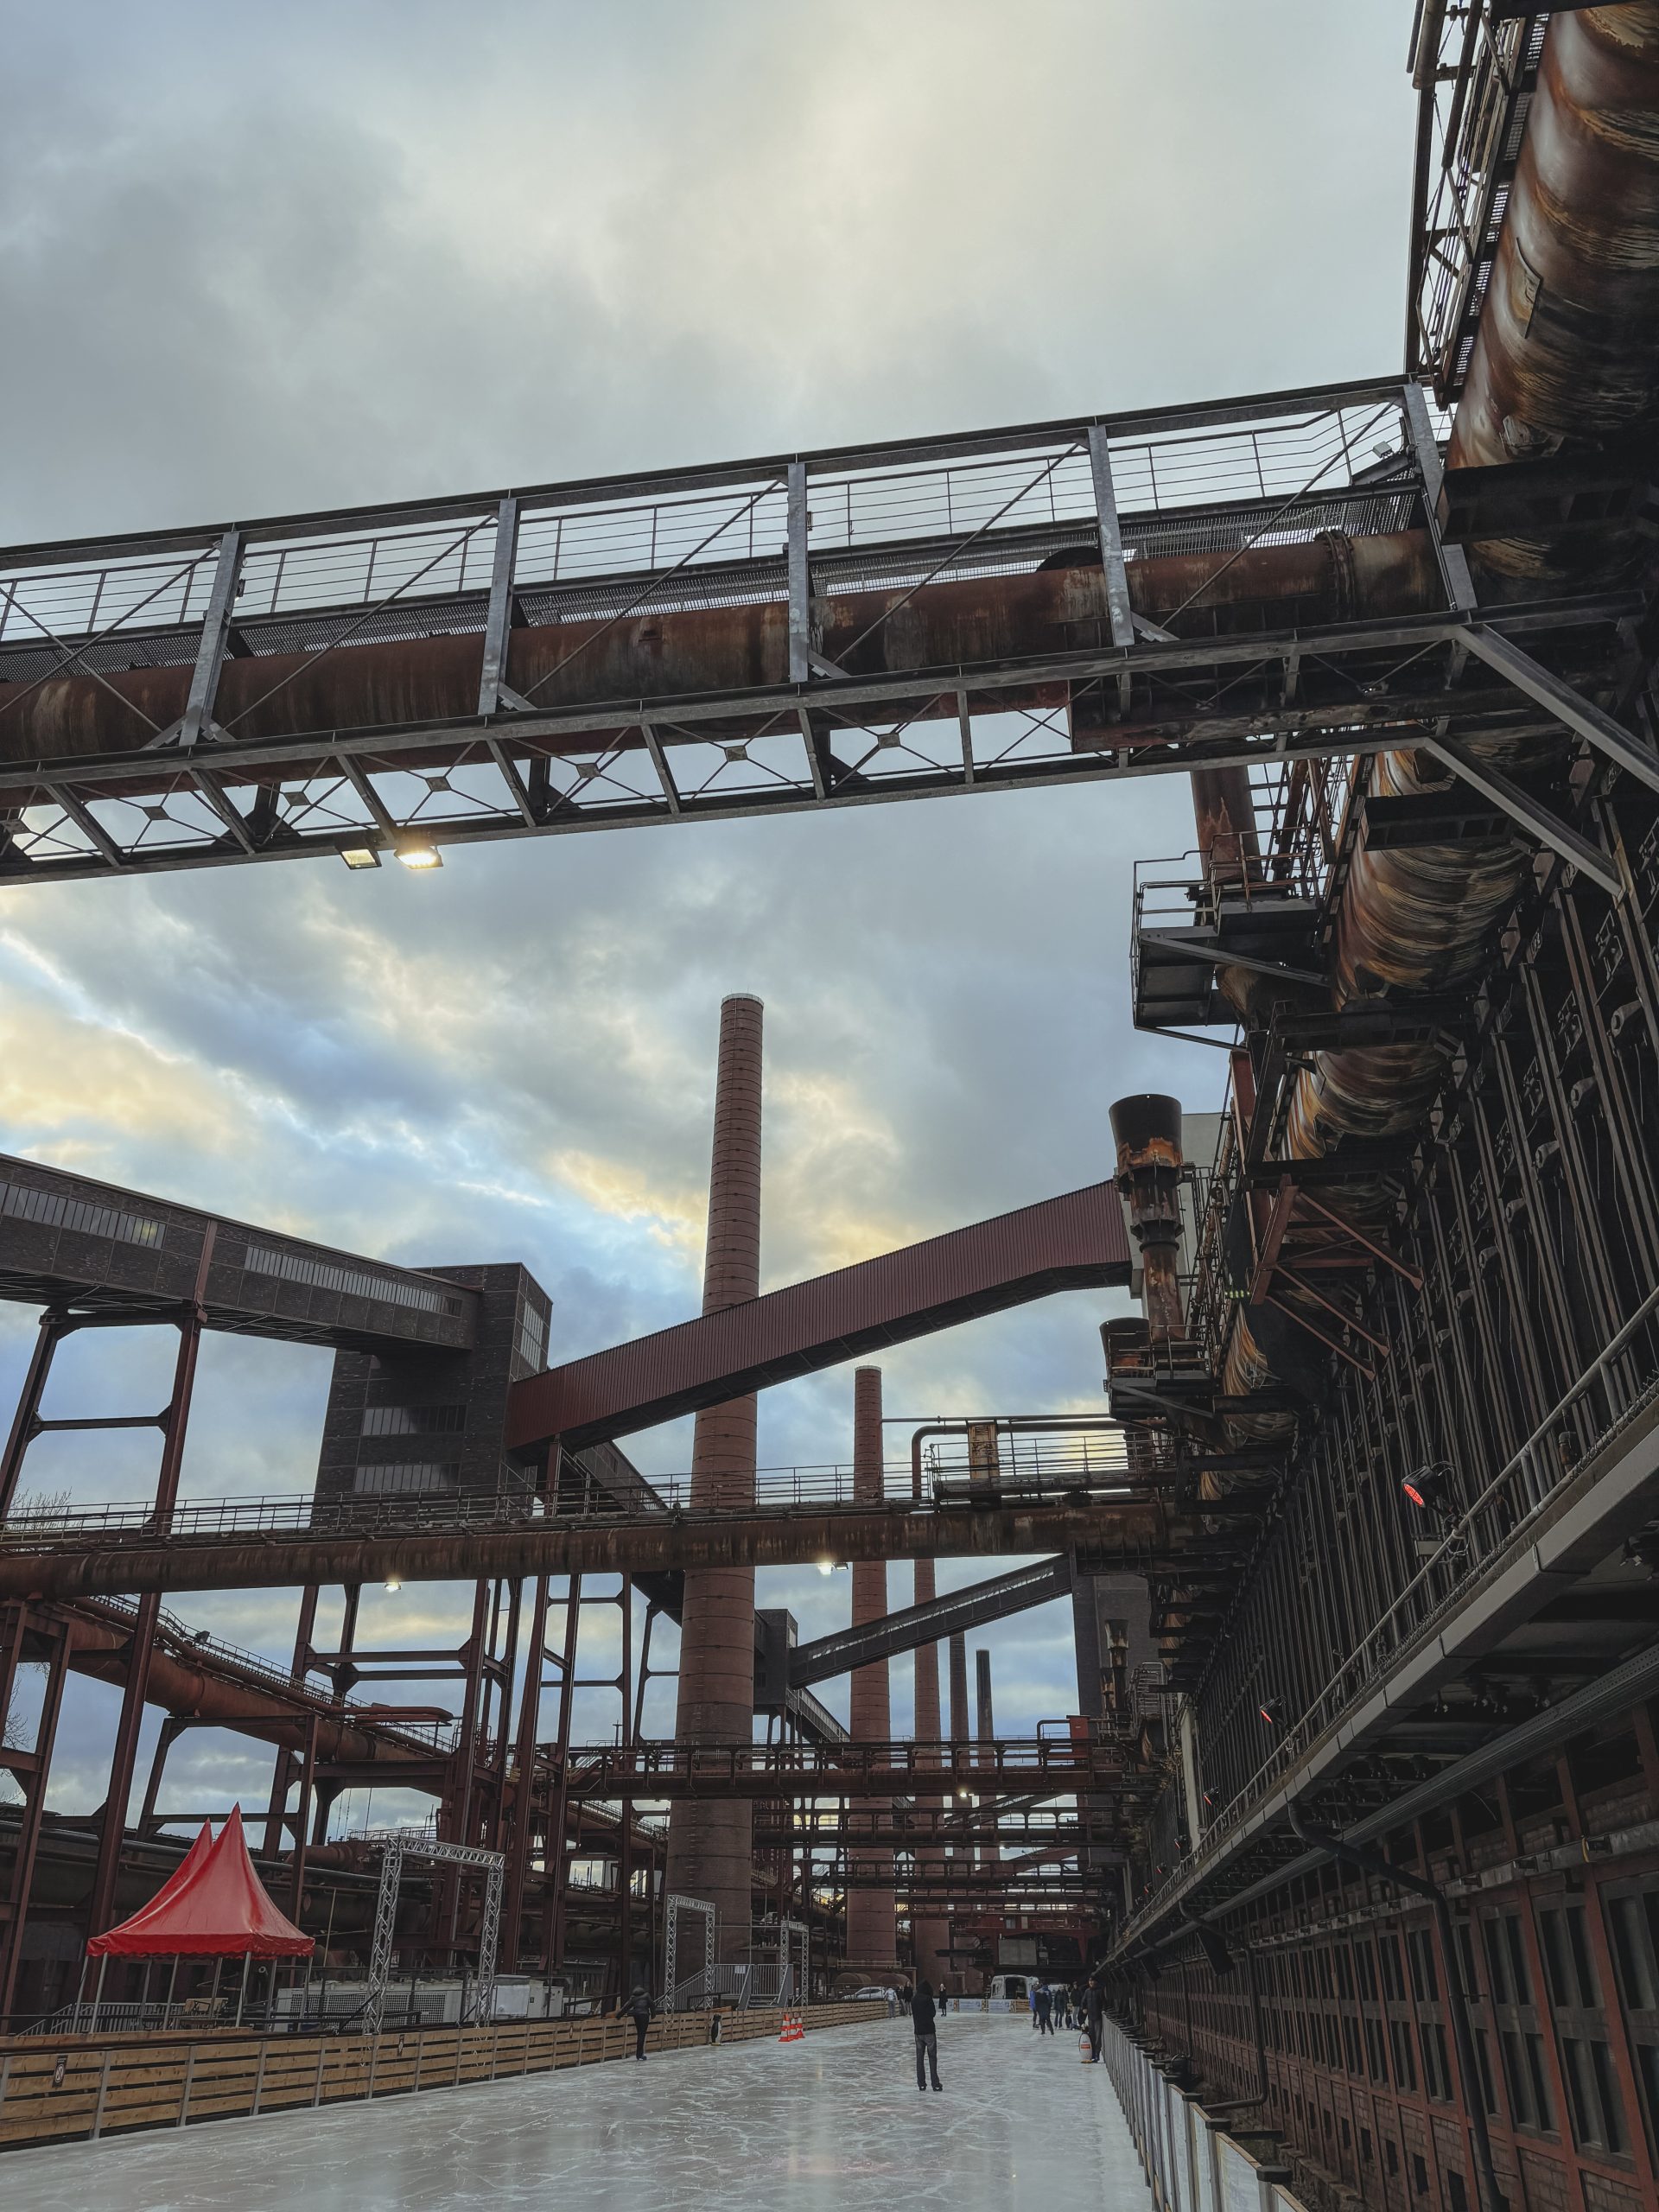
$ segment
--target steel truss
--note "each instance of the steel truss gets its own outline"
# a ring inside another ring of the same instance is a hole
[[[707,1976],[714,1965],[716,1943],[716,1911],[714,1904],[670,1891],[664,1897],[664,2010],[673,2012],[682,1982]],[[688,1915],[700,1918],[703,1930],[702,1962],[691,1977],[679,1974],[679,1929],[682,1918]]]
[[[410,843],[435,846],[1185,771],[1196,763],[1273,762],[1373,749],[1443,714],[1512,715],[1516,700],[1505,678],[1470,675],[1457,639],[1468,609],[1454,591],[1446,613],[1306,624],[1264,635],[1177,637],[1129,614],[1124,560],[1168,552],[1211,556],[1218,577],[1251,545],[1421,529],[1439,484],[1421,391],[1383,378],[1217,404],[395,507],[335,512],[130,538],[20,548],[0,558],[0,880],[55,880],[351,852],[364,865]],[[732,688],[550,706],[506,690],[499,671],[512,622],[614,624],[645,613],[775,603],[787,618],[787,677]],[[907,665],[901,609],[942,582],[1025,575],[1077,559],[1103,566],[1109,618],[1103,635],[975,664]],[[478,641],[484,676],[467,713],[348,729],[308,729],[295,677],[326,658],[438,636]],[[103,688],[133,666],[192,670],[183,715],[124,752],[20,758],[7,719],[66,673]],[[1603,664],[1611,626],[1632,609],[1609,594],[1501,609],[1487,619],[1568,680]],[[888,663],[878,675],[849,675],[811,647],[815,613],[849,589],[899,591],[876,624]],[[295,730],[253,738],[213,716],[226,659],[300,656],[259,699],[294,697]]]
[[[485,1878],[475,1974],[468,2009],[472,2018],[486,2022],[493,2018],[497,1956],[505,1859],[503,1853],[436,1840],[422,1831],[391,1833],[379,1840],[381,1869],[376,1903],[363,2021],[365,2033],[378,2034],[381,2029],[396,1935],[397,1912],[404,1866],[409,1858],[483,1872]]]

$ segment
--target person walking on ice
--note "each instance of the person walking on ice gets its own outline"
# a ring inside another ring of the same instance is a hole
[[[645,2042],[653,2011],[652,2000],[643,1985],[636,1984],[630,1994],[627,2009],[632,2018],[636,2034],[636,2060],[643,2062],[646,2058]]]
[[[912,2015],[916,2056],[917,2088],[925,2094],[930,2085],[925,2075],[925,2067],[931,2072],[932,2090],[942,2090],[938,2069],[936,2012],[930,1984],[923,1980],[917,1986],[912,2002]]]

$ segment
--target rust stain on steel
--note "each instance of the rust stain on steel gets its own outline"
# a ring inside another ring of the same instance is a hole
[[[569,1446],[622,1435],[972,1318],[1065,1289],[1127,1284],[1131,1257],[1114,1185],[1103,1182],[855,1264],[549,1370],[512,1386],[505,1439],[508,1451],[531,1452],[558,1435]]]
[[[903,603],[903,590],[853,592],[814,602],[817,648],[855,675],[886,675],[968,666],[1094,645],[1110,635],[1103,574],[1097,564],[930,585]],[[778,686],[788,678],[787,607],[772,604],[644,613],[610,626],[596,621],[535,626],[511,632],[506,682],[545,710]],[[1433,555],[1426,531],[1354,540],[1328,532],[1306,544],[1253,548],[1217,576],[1214,555],[1170,556],[1128,564],[1132,603],[1154,621],[1186,605],[1177,626],[1183,637],[1222,636],[1433,606]],[[383,729],[475,717],[483,644],[477,634],[346,645],[325,654],[254,656],[226,661],[216,695],[215,717],[236,739],[253,741]],[[183,713],[192,671],[184,665],[55,677],[35,687],[0,683],[0,759],[47,761],[137,751]],[[163,787],[176,767],[164,753],[135,766],[131,791]],[[597,741],[641,742],[628,712],[615,733],[584,733],[564,749],[590,750]],[[431,752],[404,756],[429,766],[461,755]],[[955,696],[938,702],[938,716],[955,717]],[[1057,704],[1064,690],[1032,688]]]
[[[1162,1344],[1185,1335],[1185,1320],[1178,1268],[1181,1224],[1179,1194],[1183,1164],[1181,1108],[1178,1100],[1163,1094],[1138,1094],[1121,1098],[1111,1107],[1111,1123],[1116,1141],[1119,1187],[1129,1207],[1132,1229],[1141,1254],[1144,1307],[1152,1343]]]
[[[1450,443],[1448,465],[1501,464],[1551,449],[1563,440],[1590,442],[1654,416],[1659,382],[1659,0],[1559,14],[1551,19],[1496,262]],[[1473,982],[1530,860],[1512,843],[1373,851],[1361,844],[1352,861],[1334,938],[1338,1003],[1377,994],[1454,991]],[[1298,1083],[1287,1125],[1292,1156],[1317,1157],[1338,1135],[1386,1136],[1410,1130],[1428,1108],[1444,1072],[1441,1049],[1427,1041],[1320,1054]],[[1553,544],[1539,540],[1488,541],[1472,548],[1488,590],[1506,580],[1617,573],[1635,541],[1599,531]],[[1452,779],[1433,757],[1408,748],[1375,760],[1373,789],[1389,797],[1446,788]],[[1513,776],[1546,766],[1564,741],[1536,737],[1507,741],[1472,736],[1470,750]]]
[[[172,1714],[226,1723],[266,1741],[303,1750],[311,1718],[321,1712],[316,1745],[321,1757],[365,1764],[431,1763],[432,1751],[328,1717],[328,1704],[298,1691],[289,1698],[236,1669],[232,1662],[215,1658],[211,1663],[183,1660],[159,1644],[152,1655],[147,1676],[148,1699]],[[71,1624],[70,1665],[74,1672],[114,1683],[126,1682],[132,1637],[130,1620],[108,1623],[77,1613]]]
[[[498,1531],[346,1537],[279,1537],[29,1553],[0,1550],[0,1599],[61,1599],[171,1590],[300,1586],[308,1582],[423,1581],[578,1572],[646,1572],[730,1566],[793,1566],[823,1560],[1020,1554],[1079,1548],[1145,1560],[1177,1551],[1192,1539],[1195,1529],[1149,1500],[1114,1506],[1046,1506],[937,1510],[839,1509],[806,1515],[658,1515],[639,1522],[538,1520]]]
[[[1551,453],[1564,441],[1585,448],[1652,419],[1659,396],[1659,0],[1624,0],[1624,4],[1560,12],[1552,16],[1448,455],[1449,466],[1493,465]],[[1508,577],[1568,576],[1615,569],[1638,547],[1633,530],[1611,527],[1573,537],[1489,540],[1472,549],[1488,571]]]

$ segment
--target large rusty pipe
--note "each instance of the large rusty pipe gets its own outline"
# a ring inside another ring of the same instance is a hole
[[[931,585],[907,597],[902,589],[841,593],[813,603],[816,646],[852,675],[873,677],[1007,662],[1110,639],[1103,571],[1082,554],[1075,565]],[[1304,543],[1253,548],[1218,571],[1214,555],[1170,555],[1128,563],[1131,601],[1148,620],[1177,619],[1183,637],[1219,636],[1423,610],[1440,604],[1438,577],[1428,534],[1415,531],[1357,538],[1328,531]],[[787,606],[771,604],[644,613],[617,623],[579,622],[527,626],[510,632],[506,682],[544,711],[785,684],[790,670]],[[483,646],[480,636],[459,634],[343,646],[325,654],[254,656],[226,662],[215,698],[215,718],[236,740],[400,728],[475,715]],[[181,665],[60,677],[35,685],[0,683],[0,760],[44,760],[139,751],[184,712],[192,670]],[[136,764],[130,791],[171,787],[165,754]],[[615,731],[573,737],[566,749],[588,750],[606,737],[642,745],[632,711]],[[409,757],[431,767],[450,756],[434,750]],[[956,716],[954,691],[938,711]]]
[[[173,1715],[220,1724],[295,1750],[304,1749],[312,1715],[327,1708],[299,1697],[286,1699],[256,1682],[211,1671],[158,1648],[152,1654],[147,1677],[147,1700]],[[74,1672],[112,1683],[126,1681],[131,1642],[130,1628],[78,1617],[70,1628],[70,1666]],[[326,1716],[318,1722],[317,1754],[322,1759],[390,1764],[431,1758],[430,1751]]]
[[[1659,378],[1659,0],[1624,0],[1624,4],[1556,14],[1550,22],[1497,251],[1450,442],[1449,465],[1495,465],[1653,423]],[[1335,986],[1339,1001],[1389,991],[1446,992],[1468,986],[1485,963],[1494,930],[1514,900],[1526,862],[1511,843],[1371,852],[1362,843],[1354,858],[1338,918]],[[1298,1084],[1289,1128],[1293,1154],[1315,1157],[1337,1135],[1387,1135],[1413,1128],[1432,1099],[1443,1065],[1433,1045],[1321,1053]],[[1484,589],[1495,581],[1618,572],[1633,541],[1600,531],[1561,542],[1490,540],[1473,548]],[[1374,788],[1385,796],[1408,796],[1446,783],[1443,765],[1414,750],[1379,757]],[[1513,774],[1548,759],[1551,740],[1476,744],[1471,747]]]
[[[1192,1541],[1196,1529],[1148,1499],[1116,1504],[997,1507],[924,1511],[842,1508],[804,1514],[660,1515],[627,1524],[547,1519],[486,1532],[175,1542],[42,1553],[0,1550],[0,1598],[68,1599],[163,1591],[299,1587],[312,1582],[349,1584],[396,1580],[404,1583],[577,1572],[640,1573],[725,1567],[794,1566],[834,1560],[995,1555],[1059,1551],[1077,1546],[1124,1558],[1166,1557]]]
[[[1652,425],[1659,402],[1659,0],[1622,0],[1622,4],[1560,11],[1549,22],[1504,219],[1450,442],[1448,466],[1492,466],[1599,443]],[[1472,550],[1491,575],[1522,580],[1609,573],[1637,550],[1633,524],[1558,538],[1486,540]]]
[[[1496,466],[1653,426],[1659,383],[1659,0],[1624,0],[1624,4],[1558,13],[1550,20],[1492,273],[1449,444],[1448,466]],[[1373,851],[1360,840],[1338,911],[1333,983],[1338,1003],[1382,993],[1446,993],[1469,987],[1488,959],[1494,932],[1513,904],[1529,862],[1511,842]],[[1293,1157],[1318,1157],[1339,1136],[1387,1137],[1413,1129],[1430,1105],[1445,1071],[1441,1048],[1425,1042],[1319,1053],[1298,1079],[1287,1128]],[[1633,537],[1608,529],[1567,538],[1487,540],[1471,548],[1484,596],[1561,576],[1582,582],[1618,575],[1637,548]],[[1384,797],[1409,796],[1446,785],[1444,766],[1423,753],[1403,749],[1376,760],[1373,788]],[[1268,1366],[1240,1308],[1226,1365],[1227,1389],[1240,1394],[1268,1380]],[[1470,748],[1510,774],[1544,766],[1560,741],[1534,737],[1518,742],[1474,739]]]

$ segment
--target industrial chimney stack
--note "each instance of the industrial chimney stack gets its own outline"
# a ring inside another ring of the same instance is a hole
[[[705,1315],[759,1295],[763,1007],[758,997],[728,996],[721,1007],[702,1306]],[[689,1570],[685,1575],[676,1738],[681,1744],[749,1743],[753,1735],[754,1675],[754,1570],[751,1567]],[[716,1906],[721,1957],[741,1961],[751,1944],[753,1808],[747,1801],[679,1801],[671,1810],[665,1889]],[[703,1410],[696,1416],[690,1490],[693,1510],[753,1503],[757,1401],[751,1395]]]

